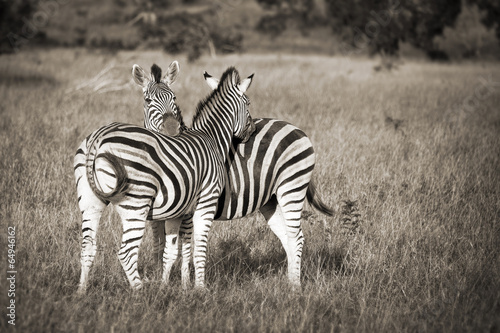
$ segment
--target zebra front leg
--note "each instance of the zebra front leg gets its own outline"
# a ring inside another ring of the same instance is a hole
[[[149,208],[138,210],[130,209],[130,206],[122,205],[116,205],[115,207],[121,218],[123,227],[122,242],[121,246],[118,252],[118,256],[130,284],[133,289],[140,289],[143,285],[138,272],[138,264],[137,264],[140,245],[144,234],[146,222],[146,218]]]
[[[182,255],[181,276],[182,286],[184,290],[188,289],[190,282],[190,271],[191,249],[191,241],[193,229],[193,215],[186,215],[183,219],[182,223],[180,227],[180,236],[182,248]]]
[[[195,270],[195,288],[205,289],[205,272],[206,258],[208,243],[208,235],[213,221],[216,203],[214,203],[214,208],[205,206],[204,210],[196,210],[193,216],[193,227],[194,245],[193,258]]]
[[[178,248],[179,230],[182,220],[180,219],[173,219],[167,221],[164,225],[165,232],[164,235],[164,243],[165,245],[163,255],[163,266],[162,283],[167,285],[170,274],[171,269],[178,255]]]

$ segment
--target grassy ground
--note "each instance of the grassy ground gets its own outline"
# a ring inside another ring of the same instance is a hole
[[[116,79],[115,85],[128,82],[134,62],[148,68],[154,61],[164,68],[175,58],[156,52],[136,52],[112,54],[90,53],[84,50],[53,50],[0,57],[0,195],[1,245],[1,329],[12,329],[4,312],[11,298],[7,297],[7,226],[16,226],[16,328],[20,331],[226,331],[245,332],[268,331],[500,331],[500,138],[500,66],[496,63],[448,65],[408,62],[392,73],[373,71],[376,61],[308,56],[249,55],[205,58],[189,66],[181,56],[181,75],[174,87],[186,118],[190,117],[198,100],[210,91],[201,78],[203,69],[218,77],[228,65],[236,65],[242,75],[256,74],[249,94],[253,116],[281,118],[299,126],[312,138],[317,154],[315,178],[326,202],[337,210],[335,218],[325,218],[307,207],[302,221],[306,240],[303,258],[302,292],[291,293],[285,279],[286,264],[284,251],[259,214],[238,221],[214,223],[210,238],[207,267],[208,291],[181,291],[178,266],[168,288],[158,289],[159,268],[153,262],[150,236],[144,241],[139,268],[153,280],[137,293],[131,292],[116,256],[121,236],[117,215],[109,208],[102,219],[98,240],[99,251],[91,273],[90,289],[85,297],[75,296],[79,274],[81,218],[77,204],[72,161],[77,146],[90,131],[112,121],[142,124],[142,105],[140,89],[131,83],[119,91],[97,94],[90,80],[112,61],[121,64],[103,75],[99,82]]]

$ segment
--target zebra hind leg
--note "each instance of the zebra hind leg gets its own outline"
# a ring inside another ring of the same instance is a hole
[[[153,272],[151,278],[156,281],[157,271],[162,266],[162,262],[163,254],[165,246],[165,220],[154,221],[148,220],[147,223],[151,225],[153,236]],[[146,276],[146,271],[144,271],[143,274],[144,281],[149,281],[147,274]]]
[[[288,251],[287,250],[288,266],[288,278],[293,287],[300,289],[301,261],[303,246],[304,242],[304,238],[301,226],[301,214],[305,199],[305,189],[302,195],[298,197],[302,199],[297,199],[297,197],[289,198],[291,197],[286,198],[282,197],[278,199],[279,204],[278,206],[281,210],[286,228],[286,232]]]
[[[131,209],[116,205],[116,209],[121,218],[123,227],[122,243],[118,253],[119,258],[128,280],[132,288],[136,290],[142,288],[143,284],[140,278],[138,270],[138,257],[140,245],[145,231],[146,219],[149,208],[139,209]]]
[[[165,247],[165,225],[166,221],[162,220],[163,221],[152,221],[151,226],[152,224],[153,237],[154,241],[153,246],[153,250],[155,258],[156,264],[157,262],[158,266],[162,259],[163,254]]]
[[[163,266],[162,283],[167,285],[170,274],[171,269],[178,256],[179,234],[179,228],[181,224],[182,220],[180,219],[174,219],[167,221],[164,225],[164,243],[165,245],[163,255]]]
[[[99,199],[92,190],[88,182],[85,167],[85,153],[80,153],[75,158],[75,176],[77,187],[78,199],[78,203],[82,216],[82,235],[81,258],[81,272],[78,290],[78,294],[84,294],[87,289],[89,273],[97,251],[96,237],[101,216],[103,211],[108,203]]]
[[[89,273],[97,251],[97,246],[96,237],[100,219],[102,212],[107,205],[94,196],[91,200],[93,203],[86,207],[81,207],[85,205],[82,201],[86,199],[80,196],[80,205],[82,212],[82,236],[81,259],[81,272],[78,290],[78,294],[84,294],[87,289]]]
[[[282,212],[281,208],[278,204],[277,200],[274,195],[265,205],[260,208],[261,213],[263,214],[269,226],[273,232],[279,239],[282,245],[285,250],[287,257],[288,267],[290,267],[290,250],[288,244],[288,238],[287,233],[286,222]],[[290,271],[290,268],[287,269]]]
[[[287,271],[288,279],[294,289],[296,288],[300,289],[301,259],[304,240],[301,224],[301,214],[305,199],[305,189],[299,187],[301,191],[287,191],[286,197],[281,194],[272,197],[270,201],[260,209],[267,221],[271,229],[280,240],[286,252],[288,267]]]

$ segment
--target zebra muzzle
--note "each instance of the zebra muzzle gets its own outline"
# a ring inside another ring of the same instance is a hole
[[[169,114],[168,115],[164,115],[163,124],[162,123],[163,127],[162,133],[167,135],[170,136],[176,136],[180,134],[180,125],[178,121],[173,115]]]

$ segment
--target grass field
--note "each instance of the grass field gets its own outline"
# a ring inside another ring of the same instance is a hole
[[[167,288],[159,289],[159,270],[152,257],[151,231],[147,233],[139,259],[141,271],[151,279],[140,292],[131,292],[116,255],[122,234],[117,214],[109,208],[102,218],[98,238],[99,251],[91,271],[89,292],[83,298],[75,295],[80,269],[81,216],[77,204],[72,161],[77,146],[93,129],[113,121],[142,124],[141,89],[132,83],[115,92],[97,93],[91,89],[113,77],[115,85],[128,83],[134,62],[148,69],[154,61],[165,69],[174,58],[158,52],[131,52],[111,54],[82,50],[58,49],[0,57],[0,189],[1,331],[12,330],[6,308],[8,304],[7,227],[16,226],[16,326],[18,332],[109,331],[283,332],[462,331],[499,332],[500,324],[500,63],[435,64],[409,60],[393,72],[374,72],[375,60],[305,56],[247,55],[206,58],[190,65],[180,56],[181,72],[178,82],[173,86],[187,121],[199,100],[209,92],[202,79],[203,69],[218,77],[228,65],[236,65],[243,76],[256,72],[249,94],[253,117],[273,117],[289,121],[305,131],[315,146],[317,161],[314,176],[325,202],[337,210],[334,219],[319,215],[307,206],[302,218],[305,238],[301,292],[291,293],[286,281],[286,256],[281,246],[258,213],[238,221],[215,222],[210,235],[207,265],[208,291],[181,291],[178,265]],[[92,79],[113,60],[118,65],[94,83]]]

